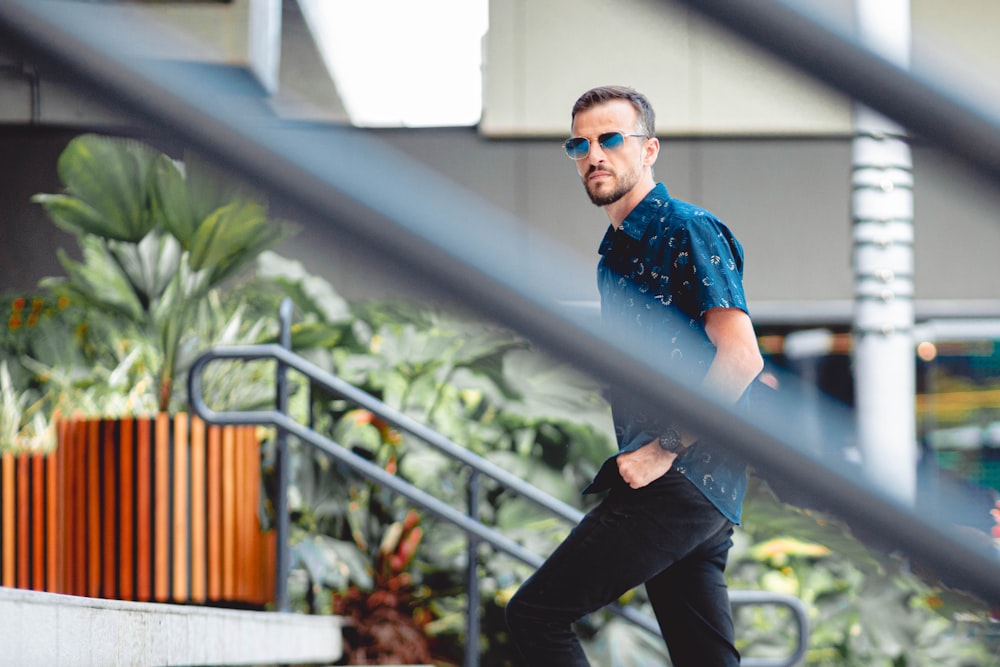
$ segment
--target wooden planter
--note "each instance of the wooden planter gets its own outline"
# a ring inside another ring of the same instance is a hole
[[[148,418],[62,420],[59,424],[59,445],[54,455],[6,455],[0,463],[0,585],[114,599],[262,607],[273,600],[275,555],[274,531],[261,531],[260,458],[254,427],[208,427],[197,417],[160,415]]]

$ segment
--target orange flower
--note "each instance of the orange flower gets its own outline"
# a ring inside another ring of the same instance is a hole
[[[65,296],[60,296],[57,301],[57,306],[58,310],[63,310],[70,305],[70,299]]]
[[[355,424],[360,426],[371,423],[375,416],[369,411],[361,409],[357,409],[349,413],[353,419]]]
[[[21,318],[19,314],[14,314],[9,318],[8,325],[11,330],[16,330],[20,328],[23,323]]]
[[[404,532],[413,530],[419,523],[421,519],[420,513],[413,509],[409,509],[403,523],[403,528]]]
[[[32,303],[32,313],[38,313],[43,309],[44,305],[44,301],[39,298],[35,298]]]
[[[28,317],[27,322],[28,327],[34,327],[38,322],[38,313],[33,311]]]
[[[392,428],[388,422],[380,418],[373,416],[371,423],[378,429],[383,442],[394,445],[399,445],[402,441],[402,435],[396,430]]]
[[[12,312],[16,313],[20,313],[24,308],[26,304],[26,300],[23,298],[18,298],[13,301],[12,306]]]

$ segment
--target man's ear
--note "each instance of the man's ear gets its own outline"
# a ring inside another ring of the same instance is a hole
[[[644,147],[643,158],[643,166],[651,166],[655,163],[658,156],[659,148],[659,143],[658,138],[654,137],[647,140]]]

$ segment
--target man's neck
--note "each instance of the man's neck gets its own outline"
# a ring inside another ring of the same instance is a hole
[[[615,230],[619,229],[625,219],[631,212],[648,194],[657,184],[651,177],[640,180],[627,194],[617,201],[604,207],[606,213],[612,226]]]

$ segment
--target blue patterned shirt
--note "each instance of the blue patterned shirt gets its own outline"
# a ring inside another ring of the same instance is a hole
[[[671,368],[684,374],[685,381],[701,383],[716,351],[705,332],[705,312],[716,307],[747,309],[742,284],[743,248],[721,221],[704,209],[670,197],[664,184],[657,184],[627,216],[618,230],[610,226],[599,248],[601,256],[597,273],[603,320],[615,327],[616,333],[652,342],[658,349],[663,349]],[[726,517],[738,525],[746,486],[746,463],[740,456],[700,439],[676,459],[672,467],[692,481]],[[668,413],[649,414],[648,409],[633,402],[625,391],[611,389],[610,397],[619,453],[634,450],[654,440],[675,422]],[[600,492],[614,483],[618,465],[610,458],[584,493]]]

